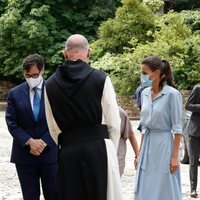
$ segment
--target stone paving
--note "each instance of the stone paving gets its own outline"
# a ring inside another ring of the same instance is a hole
[[[4,112],[0,112],[0,200],[22,200],[22,198],[19,184],[14,165],[9,162],[10,157],[10,153],[12,142],[12,138],[8,132],[7,129],[4,118],[5,113]],[[130,144],[127,142],[128,146],[126,160],[126,166],[124,175],[122,177],[122,184],[124,196],[124,200],[133,200],[133,193],[135,174],[136,173],[133,166],[134,158],[134,154]],[[192,200],[189,196],[189,173],[188,175],[189,166],[187,165],[181,165],[182,185],[183,200]],[[138,121],[132,121],[133,129],[139,142],[140,138],[140,134],[137,131],[136,129],[138,125]],[[200,189],[199,187],[198,192],[200,195]],[[41,197],[41,200],[43,200],[43,197]],[[200,177],[199,175],[199,179],[200,181]]]

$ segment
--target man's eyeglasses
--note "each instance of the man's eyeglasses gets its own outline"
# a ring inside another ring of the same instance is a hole
[[[31,74],[25,74],[24,72],[24,77],[27,78],[38,78],[40,74],[35,74],[29,75]]]

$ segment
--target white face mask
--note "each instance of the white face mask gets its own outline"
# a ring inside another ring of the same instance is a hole
[[[25,78],[30,88],[31,89],[32,89],[40,84],[42,80],[42,76],[40,74],[39,77],[35,78]]]

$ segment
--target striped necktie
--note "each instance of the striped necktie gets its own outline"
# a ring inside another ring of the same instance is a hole
[[[34,92],[33,106],[33,111],[36,122],[38,119],[40,108],[40,98],[38,93],[38,89],[39,88],[35,87],[33,89],[35,93]]]

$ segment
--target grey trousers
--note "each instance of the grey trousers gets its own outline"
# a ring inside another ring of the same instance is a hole
[[[197,186],[198,169],[199,160],[200,150],[200,137],[189,136],[189,143],[190,159],[190,178],[191,190],[196,190]]]

